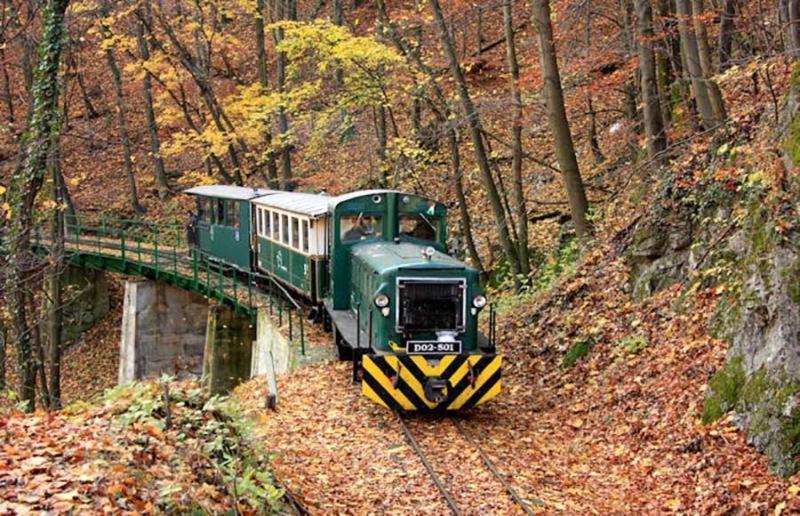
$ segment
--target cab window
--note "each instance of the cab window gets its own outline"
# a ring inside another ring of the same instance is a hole
[[[302,224],[302,250],[305,254],[309,252],[309,221],[303,219]]]
[[[340,237],[343,242],[349,242],[373,238],[380,238],[382,235],[383,217],[378,215],[350,214],[345,214],[340,217]]]
[[[429,216],[422,214],[412,214],[410,215],[401,215],[398,220],[399,232],[402,235],[422,240],[430,241],[434,242],[438,241],[439,216]]]

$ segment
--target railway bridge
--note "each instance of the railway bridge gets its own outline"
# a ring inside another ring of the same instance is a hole
[[[65,261],[70,268],[91,271],[83,276],[87,282],[97,281],[104,271],[126,275],[121,329],[119,383],[138,379],[185,372],[204,375],[212,392],[221,393],[229,390],[242,380],[260,374],[285,371],[305,355],[305,309],[273,278],[222,262],[187,245],[183,227],[179,225],[106,218],[79,218],[67,224],[64,245]],[[41,230],[33,233],[33,248],[41,253],[49,253],[54,243]]]

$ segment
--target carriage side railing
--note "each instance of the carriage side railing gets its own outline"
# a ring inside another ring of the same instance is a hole
[[[65,252],[69,255],[88,255],[111,259],[120,264],[123,271],[133,271],[143,275],[146,271],[156,280],[179,284],[212,299],[232,304],[236,308],[255,319],[258,309],[265,309],[282,329],[286,323],[289,341],[294,342],[299,341],[301,352],[305,356],[305,319],[303,307],[291,295],[288,290],[271,276],[238,267],[198,249],[186,246],[185,235],[180,235],[175,225],[119,219],[93,219],[94,224],[88,224],[89,220],[77,218],[73,223],[67,223],[65,230]],[[33,236],[35,247],[46,248],[50,244],[49,233],[36,227]],[[152,228],[151,232],[143,231],[147,228]]]

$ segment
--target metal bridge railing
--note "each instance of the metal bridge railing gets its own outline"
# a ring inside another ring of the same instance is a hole
[[[183,229],[175,226],[120,219],[93,219],[99,225],[87,224],[88,219],[80,219],[66,226],[65,253],[72,256],[101,258],[101,262],[93,265],[126,273],[134,273],[188,289],[229,305],[255,319],[258,309],[265,309],[283,327],[286,319],[289,340],[293,342],[298,338],[302,354],[305,355],[305,319],[302,307],[280,283],[270,276],[237,267],[195,248],[187,248]],[[34,232],[34,244],[38,249],[47,248],[51,241],[37,227]],[[153,228],[148,234],[145,228]]]

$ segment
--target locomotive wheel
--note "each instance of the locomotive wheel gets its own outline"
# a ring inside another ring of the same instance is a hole
[[[338,329],[335,327],[333,328],[334,340],[337,350],[338,359],[344,361],[348,361],[352,360],[353,352],[352,348],[345,342],[340,333]]]

